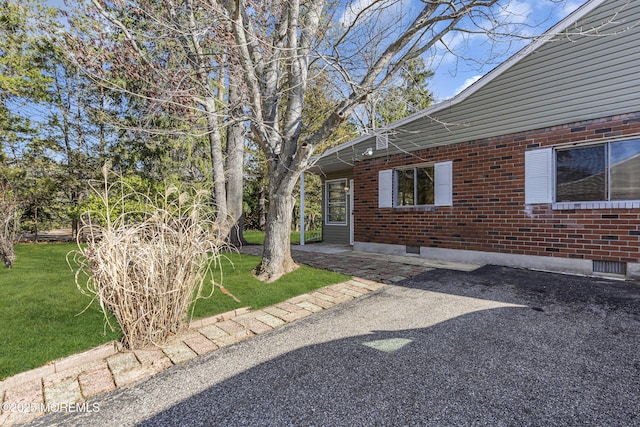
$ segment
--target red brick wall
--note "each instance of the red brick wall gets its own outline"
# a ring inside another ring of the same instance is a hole
[[[552,210],[550,205],[535,205],[527,210],[524,201],[524,152],[530,149],[572,142],[587,141],[640,134],[640,113],[582,122],[429,149],[407,154],[402,154],[355,163],[354,174],[355,241],[368,242],[558,257],[629,262],[640,262],[640,209],[596,209]],[[439,207],[434,211],[405,210],[390,208],[378,209],[378,171],[411,164],[453,160],[453,207]]]

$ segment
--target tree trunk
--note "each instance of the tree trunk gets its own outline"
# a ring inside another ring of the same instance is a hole
[[[264,185],[261,185],[259,189],[258,196],[258,208],[259,214],[258,226],[260,231],[264,231],[266,223],[266,196],[265,198],[266,189]]]
[[[299,218],[298,211],[299,210],[295,209],[295,204],[292,210],[292,225],[291,230],[294,231],[300,231],[299,224]]]
[[[243,209],[244,147],[244,136],[242,118],[243,112],[241,95],[238,86],[232,81],[230,81],[228,98],[229,106],[229,122],[227,126],[226,162],[227,182],[226,194],[227,198],[227,209],[231,228],[227,237],[227,242],[231,245],[235,247],[241,246],[247,244],[243,236],[243,223],[242,219]],[[236,74],[230,73],[229,79],[231,80]]]
[[[37,242],[38,242],[38,208],[36,205],[34,212],[34,241]]]
[[[254,270],[254,274],[261,280],[267,282],[273,282],[285,274],[295,270],[297,267],[291,256],[290,245],[290,232],[293,208],[295,203],[290,191],[284,188],[285,186],[281,184],[280,188],[273,192],[270,191],[266,225],[262,260],[259,266]]]
[[[213,97],[205,98],[205,106],[208,136],[209,140],[210,155],[212,166],[212,177],[215,202],[217,210],[216,224],[218,228],[218,235],[220,239],[224,239],[229,233],[231,227],[228,215],[225,167],[222,144],[216,109],[216,101]]]
[[[79,222],[77,218],[73,217],[72,220],[71,235],[73,240],[77,240],[79,227]]]
[[[244,224],[244,219],[241,215],[234,226],[231,229],[227,238],[227,243],[235,248],[243,246],[249,244],[244,238],[243,232]]]

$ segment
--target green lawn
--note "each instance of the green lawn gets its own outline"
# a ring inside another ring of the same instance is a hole
[[[244,230],[243,234],[247,243],[252,244],[264,244],[264,232],[255,230]],[[291,244],[300,244],[300,231],[292,231],[290,234]],[[307,231],[306,237],[307,237],[306,241],[309,242],[309,237],[313,235],[318,236],[322,232],[318,231]]]
[[[244,230],[243,235],[248,244],[264,244],[264,232],[255,230]],[[290,237],[291,243],[295,244],[299,244],[300,240],[300,231],[292,231]]]
[[[17,259],[12,270],[0,268],[0,343],[0,379],[43,365],[50,361],[82,351],[120,337],[118,332],[105,331],[102,315],[95,304],[83,312],[90,300],[78,291],[74,282],[74,274],[67,265],[66,254],[76,248],[76,244],[22,244],[16,246]],[[205,317],[246,306],[257,309],[283,301],[291,297],[325,286],[347,280],[347,276],[303,266],[274,283],[266,284],[254,279],[250,270],[258,264],[260,258],[239,254],[227,254],[222,263],[223,286],[241,301],[237,302],[217,290],[210,299],[197,301],[193,318]],[[216,277],[220,277],[220,271],[216,271]]]

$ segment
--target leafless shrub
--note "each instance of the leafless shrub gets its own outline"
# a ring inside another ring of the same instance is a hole
[[[6,268],[11,268],[15,260],[15,256],[14,243],[19,222],[20,203],[12,189],[7,185],[2,183],[0,186],[0,258],[3,262]]]
[[[87,243],[74,252],[74,260],[80,267],[76,274],[76,283],[81,292],[93,296],[99,303],[105,316],[105,320],[110,326],[108,313],[112,313],[122,329],[124,347],[138,348],[153,344],[161,344],[185,327],[190,308],[195,300],[211,296],[216,285],[214,281],[205,284],[207,275],[219,260],[220,242],[213,227],[213,214],[205,202],[206,194],[197,190],[182,191],[175,187],[168,188],[163,196],[152,202],[149,197],[132,191],[127,192],[122,181],[109,185],[105,170],[104,188],[99,192],[105,210],[98,212],[88,212],[83,215],[82,222]],[[113,218],[111,213],[121,211],[130,199],[146,199],[142,211],[122,213]],[[120,207],[113,206],[114,199]]]

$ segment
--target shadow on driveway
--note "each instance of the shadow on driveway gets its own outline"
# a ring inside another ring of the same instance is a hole
[[[359,426],[382,425],[538,425],[542,426],[639,425],[638,410],[640,406],[640,289],[634,284],[489,266],[471,273],[435,270],[402,282],[405,292],[420,290],[505,302],[522,306],[487,309],[458,316],[426,328],[380,331],[308,346],[289,352],[217,384],[147,419],[140,426],[207,425],[342,425]]]
[[[463,425],[510,426],[640,426],[640,286],[629,283],[487,266],[470,273],[442,270],[433,270],[265,334],[174,367],[146,381],[93,399],[101,407],[97,413],[54,414],[35,421],[36,425],[242,426],[362,426],[383,425],[458,426]]]
[[[596,311],[607,310],[615,312],[621,311],[635,316],[635,320],[640,320],[640,285],[636,282],[544,272],[491,265],[487,265],[467,273],[458,271],[439,269],[420,274],[398,283],[395,285],[417,289],[427,290],[510,303],[533,305],[544,310],[544,305],[570,307],[589,308]]]

